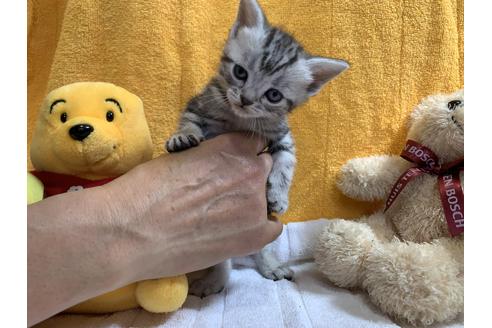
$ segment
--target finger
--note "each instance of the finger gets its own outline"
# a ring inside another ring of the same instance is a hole
[[[257,139],[256,143],[254,144],[255,148],[254,147],[255,154],[257,154],[259,155],[263,153],[267,150],[268,144],[266,138],[260,137],[255,138]]]
[[[278,238],[278,237],[282,232],[283,228],[283,224],[279,222],[268,221],[263,225],[261,226],[261,230],[255,233],[254,237],[248,236],[247,240],[245,240],[245,246],[243,245],[239,250],[237,256],[245,256],[254,254],[258,253],[268,244],[269,244]]]
[[[267,142],[265,138],[257,136],[253,136],[238,132],[222,134],[216,137],[211,139],[211,142],[222,148],[234,150],[244,154],[253,154],[257,155],[265,149],[267,145]]]
[[[250,151],[257,155],[264,151],[267,147],[268,144],[267,139],[261,136],[253,136],[242,133],[241,133],[237,135],[243,140],[240,140],[241,144],[244,146],[246,151]]]
[[[260,167],[263,169],[266,174],[267,177],[272,168],[273,162],[271,155],[268,153],[261,153],[258,157]]]
[[[264,229],[263,230],[263,235],[262,242],[266,245],[276,240],[283,230],[283,224],[279,221],[268,220],[265,225]]]

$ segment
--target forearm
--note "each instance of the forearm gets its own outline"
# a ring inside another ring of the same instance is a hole
[[[50,198],[38,203],[28,206],[28,303],[29,325],[89,298],[115,289],[127,283],[131,276],[124,263],[116,260],[118,252],[131,240],[117,229],[107,205],[111,201],[103,188],[95,188],[87,190],[64,194]]]
[[[28,206],[28,302],[29,324],[34,323],[80,302],[139,280],[182,274],[187,272],[179,253],[188,248],[181,244],[190,239],[179,234],[187,229],[178,229],[177,225],[186,224],[186,203],[191,210],[190,197],[185,192],[191,179],[182,176],[173,178],[173,173],[179,164],[164,156],[134,169],[123,176],[104,186],[59,195]],[[188,263],[192,269],[198,263]],[[184,161],[183,166],[195,164]],[[191,226],[188,233],[194,233]]]

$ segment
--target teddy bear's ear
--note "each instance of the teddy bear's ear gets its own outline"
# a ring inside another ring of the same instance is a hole
[[[453,95],[453,97],[455,97],[459,99],[459,100],[463,100],[464,98],[464,88],[457,90]]]
[[[443,98],[445,94],[438,94],[434,95],[431,95],[421,99],[419,103],[415,106],[409,116],[407,123],[407,129],[409,130],[414,124],[416,122],[432,107],[437,105],[437,103],[442,102],[444,103]]]
[[[413,109],[409,116],[407,123],[407,129],[410,129],[415,122],[422,116],[426,109],[428,109],[428,104],[433,96],[428,96],[420,101]]]

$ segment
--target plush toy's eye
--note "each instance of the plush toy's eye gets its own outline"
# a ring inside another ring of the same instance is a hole
[[[241,66],[236,64],[233,69],[233,73],[235,77],[239,80],[244,81],[246,81],[248,77],[248,74],[246,70]]]
[[[114,112],[110,110],[108,111],[107,111],[106,115],[106,119],[108,122],[112,122],[114,119]]]
[[[272,89],[274,88],[267,90],[267,91],[265,94],[265,95],[269,102],[273,103],[277,103],[281,101],[283,98],[283,96],[281,92],[276,89]]]
[[[447,105],[449,110],[455,110],[457,106],[461,105],[462,102],[459,100],[453,100],[447,103],[449,104]]]
[[[60,120],[63,124],[64,123],[67,121],[67,113],[65,112],[61,114],[60,116]]]

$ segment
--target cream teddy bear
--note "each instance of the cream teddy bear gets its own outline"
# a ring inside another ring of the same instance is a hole
[[[389,155],[372,156],[349,160],[342,168],[338,186],[343,193],[352,198],[365,201],[386,200],[385,209],[358,220],[331,219],[319,237],[315,252],[315,260],[323,274],[337,286],[349,288],[361,288],[367,291],[371,300],[392,317],[416,325],[428,325],[453,319],[463,311],[464,296],[463,239],[464,220],[463,207],[464,105],[463,89],[454,93],[434,95],[423,100],[412,112],[407,144],[401,157]]]

